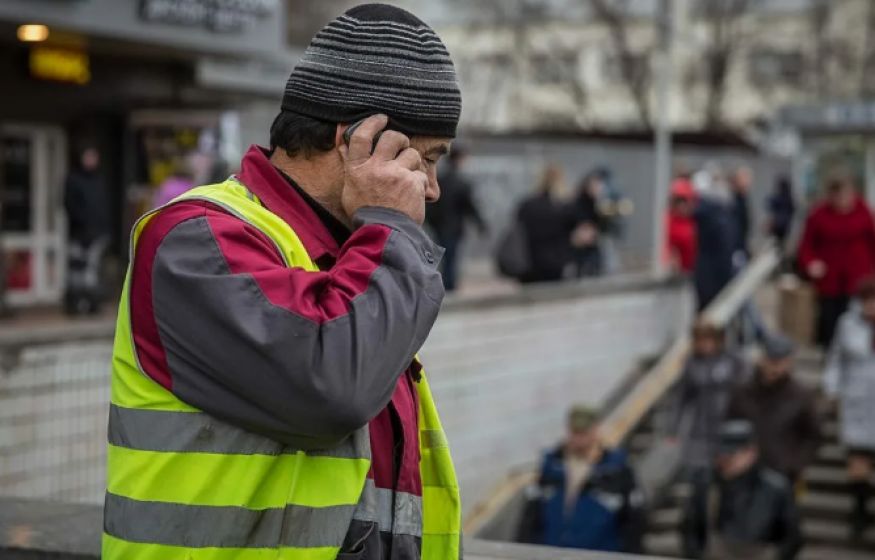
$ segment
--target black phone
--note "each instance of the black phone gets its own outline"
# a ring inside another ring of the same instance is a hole
[[[351,140],[351,136],[359,126],[363,123],[365,119],[362,119],[350,125],[344,132],[343,135],[343,139],[346,145],[349,146]],[[385,129],[378,132],[375,136],[373,140],[373,146],[372,144],[371,155],[374,151],[381,136],[386,129]]]

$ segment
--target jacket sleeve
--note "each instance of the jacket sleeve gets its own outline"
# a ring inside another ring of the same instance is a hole
[[[813,394],[808,394],[803,397],[805,403],[799,416],[796,427],[799,439],[802,443],[797,451],[796,456],[798,457],[797,464],[792,466],[797,470],[796,474],[801,473],[802,469],[811,464],[814,460],[821,442],[820,418],[818,412],[816,400]]]
[[[691,361],[688,360],[681,374],[680,378],[672,391],[668,428],[670,436],[678,437],[683,426],[682,425],[687,406],[691,397],[691,388],[690,377]]]
[[[802,273],[807,275],[808,266],[813,262],[819,258],[816,252],[815,242],[816,234],[816,227],[813,215],[809,215],[805,223],[801,240],[799,245],[798,254],[798,263]]]
[[[178,398],[224,421],[300,449],[319,449],[333,446],[364,425],[387,405],[398,379],[425,340],[437,316],[444,293],[437,267],[440,249],[432,244],[419,226],[402,214],[386,209],[371,208],[360,210],[354,218],[358,228],[341,250],[334,268],[316,273],[286,266],[269,240],[241,220],[216,210],[175,225],[159,243],[151,273],[154,314],[170,375],[170,389]]]

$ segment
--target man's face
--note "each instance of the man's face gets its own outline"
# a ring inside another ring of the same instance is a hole
[[[764,384],[769,385],[776,383],[788,376],[792,370],[793,366],[793,357],[788,357],[777,359],[765,357],[760,361],[759,368],[761,379]]]
[[[83,168],[87,171],[94,171],[98,168],[100,159],[99,154],[97,150],[93,148],[87,148],[82,154],[81,162]]]
[[[593,426],[587,429],[578,429],[570,428],[566,442],[566,446],[567,452],[576,457],[587,457],[598,441],[597,434],[597,427]]]
[[[725,480],[732,480],[746,473],[756,462],[758,458],[758,452],[757,447],[753,445],[749,445],[733,452],[719,454],[717,461],[717,465],[720,476]]]
[[[432,203],[437,201],[440,197],[441,191],[437,179],[437,173],[438,163],[442,157],[449,153],[450,149],[451,139],[447,138],[435,137],[415,136],[411,138],[411,147],[420,153],[422,160],[422,171],[426,173],[428,177],[428,186],[426,190],[426,202]]]
[[[701,334],[696,336],[695,337],[693,343],[694,348],[693,348],[695,356],[704,357],[708,357],[716,355],[720,349],[719,344],[715,337],[710,335]]]
[[[751,170],[747,168],[744,168],[737,170],[733,177],[732,186],[735,191],[741,194],[746,194],[750,191],[753,181],[753,175]]]

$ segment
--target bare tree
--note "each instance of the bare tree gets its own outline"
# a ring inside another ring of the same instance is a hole
[[[727,80],[735,55],[745,39],[741,21],[752,6],[754,0],[704,0],[702,6],[703,14],[710,34],[708,47],[705,58],[706,66],[705,70],[707,93],[705,112],[706,128],[717,129],[725,126],[723,118],[723,103],[726,93]]]
[[[618,59],[620,67],[620,73],[624,83],[635,103],[639,118],[644,127],[651,128],[652,123],[649,99],[650,95],[651,75],[648,53],[637,52],[632,49],[629,39],[629,23],[631,19],[629,8],[629,0],[590,0],[590,4],[596,17],[608,28]]]

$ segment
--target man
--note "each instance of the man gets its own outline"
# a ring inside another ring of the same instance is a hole
[[[465,221],[470,220],[476,224],[481,234],[486,232],[487,227],[473,199],[471,184],[462,172],[467,155],[465,150],[456,145],[449,156],[446,164],[437,178],[441,188],[441,198],[428,208],[427,220],[437,236],[437,240],[446,250],[442,262],[442,277],[447,291],[453,291],[457,288],[459,251],[465,232]]]
[[[107,206],[107,195],[99,169],[101,156],[95,147],[89,145],[82,148],[75,166],[66,179],[64,201],[69,227],[69,258],[67,282],[65,293],[65,310],[72,315],[99,312],[101,293],[100,271],[102,259],[107,246],[110,227]]]
[[[729,191],[725,184],[720,167],[710,166],[692,176],[698,200],[693,216],[695,221],[698,238],[697,253],[693,277],[698,309],[703,311],[731,280],[733,276],[733,254],[735,246],[735,228]]]
[[[763,353],[752,379],[737,389],[731,400],[728,414],[730,418],[742,418],[750,420],[755,428],[756,437],[764,465],[783,474],[792,482],[798,481],[804,469],[814,460],[820,440],[820,433],[815,392],[805,387],[793,377],[793,371],[795,347],[792,341],[780,335],[773,335],[763,344]]]
[[[717,482],[704,499],[690,502],[684,513],[683,531],[686,557],[713,560],[764,560],[768,559],[793,560],[802,545],[798,515],[794,501],[793,490],[786,478],[760,464],[753,426],[746,420],[734,420],[725,423],[721,431],[721,449],[717,464]]]
[[[532,498],[529,502],[519,532],[519,541],[545,545],[603,551],[640,553],[644,526],[643,494],[622,450],[604,450],[598,438],[598,424],[595,412],[585,407],[575,407],[569,413],[567,439],[561,446],[545,455],[537,488],[531,489]]]
[[[748,199],[753,182],[753,172],[749,167],[741,166],[734,170],[730,180],[730,185],[733,198],[733,205],[732,210],[736,233],[735,246],[736,258],[746,261],[749,255],[749,249],[748,244],[750,232],[750,211]]]
[[[441,252],[421,230],[426,202],[439,198],[435,164],[454,138],[461,102],[452,63],[441,41],[428,26],[407,11],[373,3],[351,9],[318,32],[289,78],[280,112],[271,129],[271,150],[252,147],[243,159],[240,173],[222,184],[196,188],[138,222],[132,235],[132,262],[120,310],[114,354],[103,559],[291,559],[442,560],[460,557],[460,501],[449,451],[425,377],[415,356],[436,319],[444,293],[438,269]],[[347,144],[343,134],[363,118]]]

